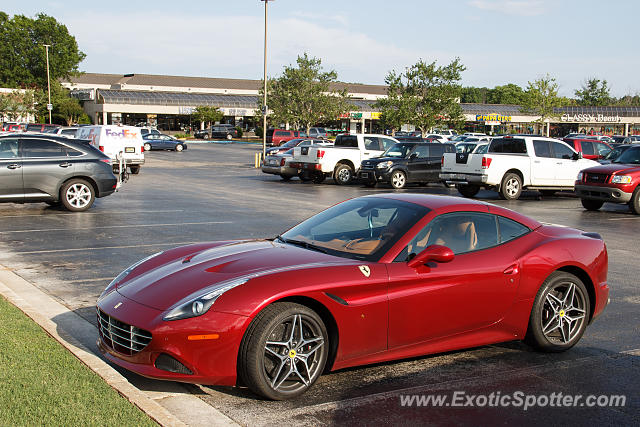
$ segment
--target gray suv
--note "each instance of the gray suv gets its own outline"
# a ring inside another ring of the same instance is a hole
[[[116,190],[117,179],[112,170],[111,159],[100,151],[89,145],[89,141],[75,140],[54,136],[21,134],[0,136],[0,202],[24,203],[29,202],[45,202],[51,205],[62,205],[68,210],[76,212],[87,210],[91,207],[96,197],[103,197],[111,194]]]

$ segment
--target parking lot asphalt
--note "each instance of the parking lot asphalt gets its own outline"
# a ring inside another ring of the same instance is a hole
[[[626,206],[608,205],[598,212],[584,212],[579,200],[566,193],[540,199],[537,192],[525,193],[521,200],[509,202],[499,200],[495,192],[481,191],[477,198],[504,206],[542,221],[601,233],[608,247],[611,302],[602,316],[591,325],[578,345],[564,354],[541,354],[518,342],[514,342],[372,366],[349,369],[324,375],[308,393],[296,401],[270,402],[260,400],[246,390],[221,387],[191,386],[187,389],[240,424],[251,425],[289,422],[304,425],[327,423],[373,424],[377,423],[490,424],[515,422],[526,425],[546,422],[580,424],[606,423],[627,425],[640,423],[640,401],[637,386],[640,379],[640,297],[637,235],[640,230],[640,216],[631,215]],[[71,213],[43,204],[0,204],[0,262],[94,324],[94,304],[101,291],[115,275],[141,258],[167,248],[195,242],[241,238],[272,237],[326,207],[354,196],[394,191],[386,185],[371,189],[357,185],[337,186],[329,180],[322,184],[304,183],[296,179],[286,182],[252,167],[258,147],[250,145],[190,144],[186,152],[148,152],[141,173],[132,177],[117,194],[97,200],[94,207],[85,213]],[[450,396],[458,390],[469,395],[522,392],[528,394],[626,394],[626,406],[617,408],[557,407],[516,408],[480,407],[402,407],[401,396],[442,394]],[[406,188],[404,192],[457,195],[457,191],[438,185]],[[130,374],[131,381],[153,389],[153,381],[140,381]]]

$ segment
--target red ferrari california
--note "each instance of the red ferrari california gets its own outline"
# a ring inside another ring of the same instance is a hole
[[[340,203],[310,218],[273,239],[214,242],[180,247],[155,254],[129,267],[110,283],[97,302],[98,345],[110,361],[146,377],[214,385],[243,385],[268,399],[289,399],[304,393],[325,371],[513,340],[524,340],[539,350],[556,352],[569,349],[579,341],[589,323],[602,312],[608,301],[606,245],[598,234],[543,224],[507,209],[470,199],[412,194],[392,194],[361,197]]]

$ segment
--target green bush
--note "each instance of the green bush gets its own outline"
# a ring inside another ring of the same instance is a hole
[[[178,139],[184,139],[189,138],[189,136],[188,134],[178,133],[179,134],[175,134],[174,137]]]
[[[240,138],[243,136],[243,131],[241,127],[237,127],[235,128],[237,131],[237,137]]]

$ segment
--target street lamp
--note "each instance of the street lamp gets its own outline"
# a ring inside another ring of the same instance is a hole
[[[268,109],[267,104],[267,18],[268,2],[273,0],[260,0],[265,2],[265,11],[264,15],[265,21],[264,30],[265,28],[264,39],[264,92],[263,105],[262,109],[263,117],[263,152],[262,154],[263,160],[266,156],[266,145],[267,123],[267,113]]]
[[[48,100],[47,109],[49,113],[49,124],[53,123],[52,122],[52,107],[51,100],[50,81],[49,62],[49,58],[48,51],[50,46],[51,48],[51,45],[44,44],[43,46],[45,47],[46,53],[47,78],[48,90]]]

